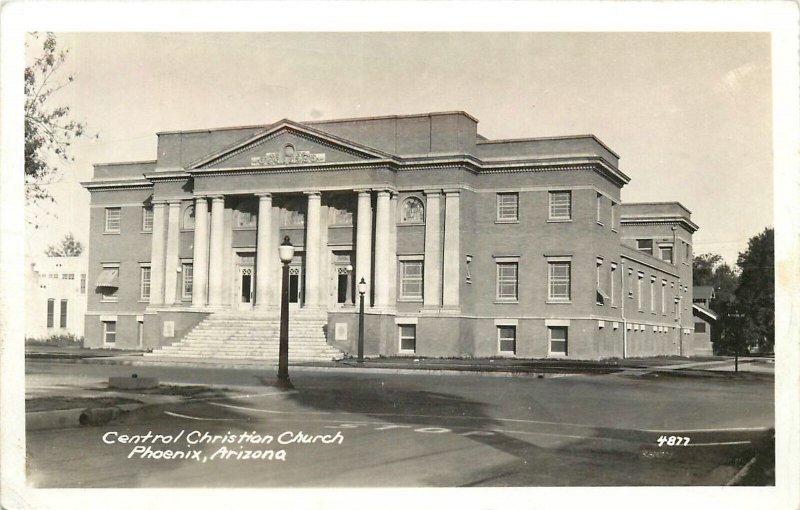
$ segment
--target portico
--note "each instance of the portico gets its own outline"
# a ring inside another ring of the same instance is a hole
[[[298,249],[295,259],[290,265],[290,300],[293,306],[313,312],[345,309],[355,304],[354,284],[363,277],[368,284],[367,307],[376,312],[389,313],[396,302],[394,276],[396,269],[396,219],[397,191],[383,187],[374,189],[307,190],[283,192],[260,191],[248,194],[196,194],[190,208],[181,213],[181,201],[156,201],[152,245],[151,279],[154,283],[149,302],[155,308],[186,306],[180,300],[181,291],[178,252],[182,232],[192,228],[191,257],[191,309],[209,312],[231,310],[274,313],[278,310],[280,294],[279,263],[277,252],[278,240],[287,234]],[[181,215],[194,218],[191,228],[180,219]],[[437,250],[435,243],[428,249]]]

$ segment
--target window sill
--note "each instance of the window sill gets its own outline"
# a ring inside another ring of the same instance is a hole
[[[423,226],[426,224],[423,222],[397,222],[396,226]]]
[[[353,227],[353,224],[336,224],[334,225],[328,225],[328,228],[340,229],[351,228]]]
[[[508,357],[515,357],[517,356],[516,352],[508,351],[498,351],[498,352],[497,356]]]
[[[141,230],[140,233],[143,234],[152,234],[152,230]]]
[[[550,218],[545,222],[550,223],[568,223],[574,221],[570,218],[566,218],[562,219],[556,218]]]
[[[572,301],[570,300],[548,300],[547,299],[546,304],[572,304]]]
[[[397,351],[399,355],[416,355],[416,351],[414,350],[399,350]]]
[[[148,299],[140,299],[139,298],[138,303],[145,303],[149,304],[150,300]]]
[[[397,302],[406,303],[423,303],[423,298],[405,298],[401,297],[397,299]]]
[[[518,219],[514,220],[502,220],[498,219],[493,223],[498,224],[519,224],[519,220]]]
[[[233,227],[232,230],[235,231],[256,231],[258,227],[255,226],[251,227]],[[193,231],[193,229],[191,230],[183,230],[182,228],[182,231]]]
[[[495,304],[519,304],[519,301],[517,300],[497,300],[497,299],[492,302]]]
[[[105,232],[104,230],[103,235],[120,235],[121,233],[121,231],[111,232]]]
[[[103,299],[105,300],[100,300],[101,303],[117,303],[118,301],[118,299]]]
[[[548,358],[564,358],[568,356],[566,353],[548,353]]]

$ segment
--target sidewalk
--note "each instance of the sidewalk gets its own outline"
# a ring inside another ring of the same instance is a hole
[[[554,359],[487,358],[473,359],[406,357],[365,358],[364,363],[359,363],[353,358],[327,362],[289,362],[293,370],[303,370],[373,373],[428,373],[432,375],[463,374],[474,374],[509,377],[516,376],[549,377],[560,375],[594,374],[601,375],[617,373],[627,375],[656,372],[690,370],[694,371],[733,372],[734,360],[728,357],[711,357],[693,360],[677,357],[634,358],[593,361]],[[134,366],[166,366],[208,368],[245,369],[276,367],[277,361],[179,357],[153,357],[143,358],[140,352],[76,350],[71,351],[39,349],[35,352],[26,352],[26,358],[56,362],[103,364]],[[739,359],[739,371],[774,375],[774,360],[770,358],[744,357]]]

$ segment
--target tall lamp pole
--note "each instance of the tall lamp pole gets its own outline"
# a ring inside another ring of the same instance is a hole
[[[359,317],[358,344],[358,363],[363,363],[364,359],[363,357],[364,345],[364,302],[367,285],[363,276],[361,280],[358,284],[358,291],[360,296]]]
[[[281,301],[280,324],[279,362],[278,371],[278,387],[285,389],[292,389],[293,386],[289,378],[288,369],[288,363],[289,343],[288,334],[289,312],[289,263],[293,260],[295,248],[291,243],[289,236],[285,236],[283,241],[279,248],[279,257],[282,263],[282,282]]]

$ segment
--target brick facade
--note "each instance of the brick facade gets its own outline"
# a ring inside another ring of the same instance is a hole
[[[298,250],[291,266],[293,310],[327,317],[327,342],[346,352],[355,352],[358,320],[356,282],[363,276],[368,285],[365,327],[367,355],[563,357],[581,359],[650,355],[693,355],[691,243],[695,225],[688,210],[678,203],[621,204],[620,191],[630,179],[617,168],[618,156],[593,136],[491,141],[477,134],[477,120],[462,111],[430,114],[298,123],[286,120],[267,126],[160,133],[156,161],[97,165],[93,179],[83,184],[91,192],[90,287],[86,325],[86,345],[104,346],[104,323],[115,322],[115,345],[124,348],[153,348],[177,342],[204,318],[219,312],[274,316],[279,303],[281,269],[276,249],[286,235]],[[149,282],[150,295],[142,295],[143,278]]]

